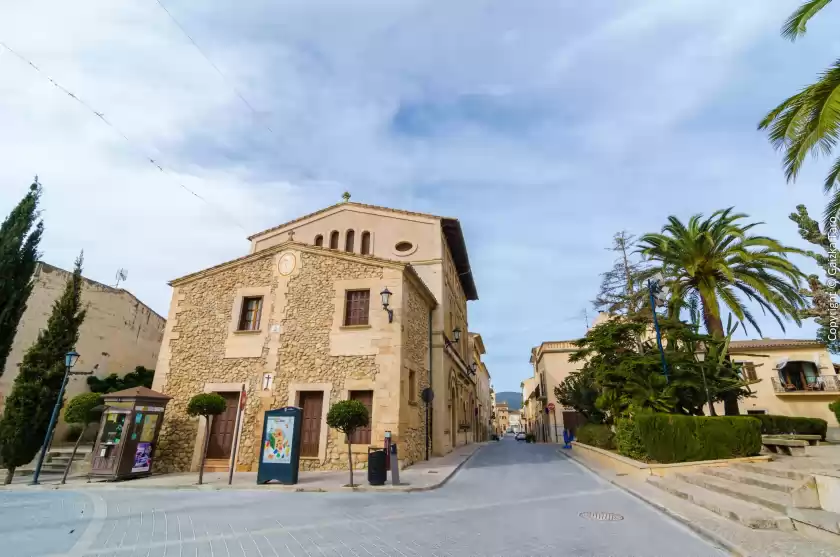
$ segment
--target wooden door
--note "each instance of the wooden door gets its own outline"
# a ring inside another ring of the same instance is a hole
[[[220,394],[226,401],[226,409],[223,413],[213,417],[208,444],[207,458],[214,459],[230,459],[233,440],[240,392],[225,392]]]
[[[302,424],[300,452],[300,457],[318,457],[323,401],[323,391],[304,391],[299,393],[299,405],[302,409]]]

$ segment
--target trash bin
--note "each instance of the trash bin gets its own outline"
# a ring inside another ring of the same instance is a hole
[[[385,450],[381,448],[368,448],[368,481],[370,485],[384,485],[387,479],[386,456]]]

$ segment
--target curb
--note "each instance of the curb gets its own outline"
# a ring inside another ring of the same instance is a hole
[[[273,484],[269,486],[260,486],[256,485],[245,487],[202,485],[195,484],[175,486],[151,485],[143,485],[133,484],[129,481],[121,482],[93,482],[80,485],[66,484],[40,484],[36,486],[25,484],[15,484],[11,486],[0,486],[0,492],[7,491],[41,491],[54,490],[93,491],[97,490],[114,491],[124,489],[136,489],[182,491],[268,491],[298,493],[342,493],[353,492],[376,493],[406,493],[431,491],[439,488],[446,484],[471,458],[481,450],[484,444],[479,444],[476,449],[468,455],[445,476],[437,483],[425,486],[413,487],[408,484],[393,486],[389,485],[378,487],[357,485],[352,488],[343,486],[334,488],[312,487],[304,487],[292,485]]]
[[[630,487],[621,484],[612,479],[601,474],[577,458],[558,450],[558,454],[574,462],[599,478],[607,482],[682,524],[706,540],[715,544],[730,552],[735,557],[750,557],[751,553],[747,550],[718,535],[717,533],[697,524],[690,519],[672,510]]]

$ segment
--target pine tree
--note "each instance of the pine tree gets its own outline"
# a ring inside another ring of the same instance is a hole
[[[837,335],[831,333],[831,329],[838,327],[836,318],[832,328],[832,313],[839,314],[837,297],[838,289],[836,278],[836,259],[830,256],[836,251],[830,237],[820,229],[819,223],[810,217],[805,205],[797,205],[797,213],[792,213],[788,218],[797,223],[800,235],[803,239],[820,248],[821,252],[807,251],[807,255],[814,259],[821,268],[825,276],[825,280],[821,280],[817,275],[809,275],[807,279],[808,287],[804,294],[811,300],[810,307],[800,313],[802,318],[814,318],[819,327],[817,334],[817,338],[826,344],[829,351],[836,354],[840,352],[840,340]],[[837,231],[828,230],[836,237]]]
[[[4,372],[7,359],[10,352],[19,322],[26,308],[26,304],[33,287],[32,278],[38,259],[38,247],[43,231],[43,222],[38,220],[37,208],[41,192],[41,188],[36,177],[27,194],[7,217],[0,227],[0,376]]]
[[[634,249],[635,236],[624,231],[614,234],[612,247],[606,248],[619,254],[610,270],[602,274],[602,280],[599,292],[592,305],[599,311],[615,315],[634,316],[645,307],[647,291],[644,284],[639,280],[638,275],[644,268],[644,264],[637,259],[633,258],[630,252]]]
[[[83,254],[76,259],[73,275],[68,280],[64,291],[54,304],[46,328],[40,332],[36,341],[26,353],[6,403],[0,426],[0,456],[7,473],[5,483],[10,483],[16,468],[31,461],[41,447],[65,374],[65,354],[73,349],[78,339],[80,328],[86,313],[81,304],[82,270]]]

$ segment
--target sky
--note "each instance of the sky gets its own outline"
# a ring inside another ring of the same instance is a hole
[[[755,125],[768,110],[809,82],[840,54],[840,6],[829,5],[795,44],[780,38],[779,29],[799,0],[618,0],[595,2],[568,0],[461,0],[451,3],[422,0],[217,0],[209,3],[180,0],[30,0],[0,7],[0,41],[35,65],[38,71],[0,46],[0,213],[6,214],[23,195],[35,174],[43,185],[43,260],[67,269],[83,248],[86,277],[113,285],[118,268],[129,270],[125,287],[165,317],[171,293],[166,281],[248,253],[248,235],[337,202],[346,189],[354,201],[455,217],[462,223],[480,299],[469,304],[469,330],[481,333],[488,351],[486,361],[496,391],[515,390],[530,375],[529,350],[543,341],[579,338],[586,331],[583,309],[590,311],[602,274],[611,266],[610,238],[621,229],[636,234],[659,231],[670,214],[683,218],[731,206],[765,224],[757,230],[789,244],[805,247],[788,215],[803,202],[816,217],[825,205],[821,184],[828,162],[809,162],[795,185],[784,182],[780,158]],[[773,320],[759,317],[764,337],[812,338],[816,326],[789,324],[784,333]],[[78,102],[47,80],[54,80],[86,104]]]

